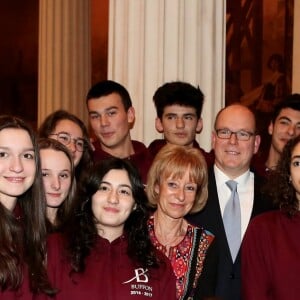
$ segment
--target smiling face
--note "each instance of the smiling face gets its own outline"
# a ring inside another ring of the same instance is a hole
[[[158,118],[156,120],[156,128],[158,131],[163,133],[165,138],[168,143],[178,145],[192,147],[195,139],[196,133],[200,132],[202,128],[202,118],[198,119],[196,113],[196,109],[192,107],[178,105],[174,104],[165,107],[163,112],[162,119]]]
[[[61,205],[68,195],[70,189],[71,183],[71,163],[65,153],[61,151],[57,151],[53,149],[41,149],[40,152],[41,162],[43,181],[45,191],[47,207],[49,208],[53,208],[56,210]]]
[[[284,147],[289,140],[299,135],[300,135],[300,111],[289,108],[283,108],[280,112],[275,121],[274,124],[271,122],[268,129],[269,134],[272,135],[271,148],[280,155]]]
[[[290,175],[291,181],[296,193],[296,196],[299,202],[299,208],[300,206],[300,143],[298,143],[294,148],[292,152],[291,158]]]
[[[242,141],[238,140],[235,134],[232,134],[230,139],[222,139],[217,136],[216,132],[213,132],[212,137],[212,144],[215,154],[215,163],[217,167],[231,178],[235,178],[241,175],[249,169],[251,158],[258,150],[260,142],[260,137],[257,135],[252,135],[248,141]],[[223,110],[219,115],[216,121],[215,127],[216,130],[221,129],[228,129],[231,131],[236,132],[241,130],[246,131],[251,133],[255,133],[255,118],[251,111],[245,107],[240,105],[231,105]]]
[[[82,130],[79,125],[70,120],[66,119],[64,119],[59,121],[56,125],[54,130],[51,134],[65,133],[69,134],[71,137],[71,142],[67,144],[63,143],[69,150],[71,152],[75,167],[76,166],[77,166],[82,158],[83,152],[77,150],[74,141],[79,139],[83,141],[83,134]],[[56,136],[55,135],[48,136],[51,138],[58,139],[54,137]],[[61,142],[59,139],[57,140]]]
[[[180,178],[173,178],[172,175],[167,178],[162,178],[158,184],[156,184],[155,189],[156,193],[158,194],[157,207],[158,212],[161,212],[170,218],[174,219],[178,219],[182,218],[189,213],[192,208],[195,201],[196,194],[197,190],[197,184],[191,181],[190,176],[190,169],[188,168],[184,175]]]
[[[14,209],[16,203],[17,197],[26,192],[32,185],[35,177],[36,169],[34,148],[28,132],[22,129],[11,128],[7,128],[0,131],[0,201],[7,209],[12,210]]]
[[[126,170],[122,170],[112,169],[104,176],[97,192],[92,197],[92,210],[94,215],[98,221],[98,234],[112,240],[122,235],[126,219],[127,220],[133,209],[135,202],[133,197],[131,184]]]

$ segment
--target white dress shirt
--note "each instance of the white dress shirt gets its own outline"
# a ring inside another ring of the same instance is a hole
[[[249,170],[245,172],[245,173],[234,179],[230,178],[225,174],[214,164],[214,170],[216,182],[217,190],[222,217],[223,217],[224,210],[228,200],[230,199],[231,193],[231,189],[225,184],[229,180],[233,180],[237,182],[237,190],[239,197],[240,201],[241,215],[241,237],[243,238],[245,232],[249,223],[253,207],[254,195],[254,174]]]

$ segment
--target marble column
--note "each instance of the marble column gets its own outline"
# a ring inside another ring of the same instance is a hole
[[[225,0],[110,0],[109,33],[109,48],[108,77],[125,85],[131,94],[136,111],[136,122],[132,132],[133,138],[143,141],[148,145],[152,140],[161,136],[155,131],[154,122],[156,115],[152,99],[155,90],[166,81],[182,80],[200,86],[205,95],[205,102],[203,111],[204,129],[198,138],[202,147],[208,150],[211,148],[210,141],[215,114],[224,105],[225,67]]]
[[[64,109],[76,115],[84,121],[87,121],[87,115],[85,101],[85,96],[91,83],[91,76],[90,15],[90,0],[39,0],[39,52],[38,105],[38,124],[40,124],[48,114],[58,109]]]

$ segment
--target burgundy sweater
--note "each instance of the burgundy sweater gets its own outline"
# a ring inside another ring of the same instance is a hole
[[[300,273],[300,211],[294,217],[290,218],[279,210],[262,214],[253,219],[250,224],[243,240],[242,251],[242,288],[243,300],[262,300],[266,299],[279,300],[298,300],[300,296],[299,271]]]
[[[107,240],[99,237],[96,244],[91,253],[86,259],[86,268],[84,274],[75,274],[70,279],[69,272],[70,268],[65,259],[62,259],[62,243],[61,236],[54,234],[49,238],[48,247],[48,269],[49,275],[55,287],[60,290],[55,299],[64,299],[80,300],[84,299],[91,300],[95,299],[116,300],[151,300],[176,299],[176,295],[175,280],[171,266],[168,261],[163,255],[159,257],[165,261],[157,269],[153,268],[150,269],[139,267],[127,256],[127,239],[123,236],[117,239],[111,243]]]
[[[132,142],[134,151],[134,154],[128,157],[127,158],[137,168],[144,184],[146,184],[147,180],[147,175],[149,170],[152,163],[153,158],[152,157],[146,146],[142,143],[138,141],[133,140]],[[95,149],[93,153],[93,158],[95,163],[102,160],[112,157],[110,154],[102,150],[99,141],[95,141],[93,145]]]

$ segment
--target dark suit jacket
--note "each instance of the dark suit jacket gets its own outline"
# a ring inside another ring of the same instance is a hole
[[[206,205],[201,212],[187,216],[187,220],[193,224],[200,226],[212,232],[216,237],[217,244],[219,249],[218,253],[219,257],[218,272],[216,291],[216,296],[223,300],[241,300],[241,263],[240,250],[234,263],[232,261],[230,250],[228,245],[218,198],[216,183],[213,168],[212,166],[209,170],[208,193],[208,200]],[[251,218],[261,213],[272,209],[272,205],[266,200],[261,197],[260,188],[260,181],[255,175],[254,184],[254,197],[253,208]]]

